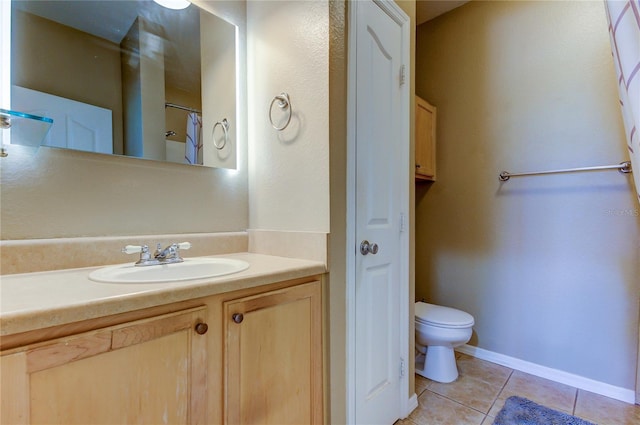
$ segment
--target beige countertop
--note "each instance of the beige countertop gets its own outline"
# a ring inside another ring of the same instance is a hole
[[[249,253],[224,254],[224,257],[247,261],[251,265],[248,269],[238,273],[219,277],[178,282],[132,284],[102,283],[89,280],[88,274],[100,267],[93,267],[0,276],[0,336],[8,335],[132,311],[177,302],[293,279],[326,273],[324,262]]]

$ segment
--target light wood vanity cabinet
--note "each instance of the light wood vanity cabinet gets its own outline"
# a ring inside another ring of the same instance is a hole
[[[16,335],[15,341],[4,338],[0,361],[0,423],[15,424],[43,423],[50,424],[86,424],[90,423],[135,424],[250,424],[320,424],[323,420],[322,313],[320,276],[303,278],[257,287],[66,325]]]
[[[322,424],[322,399],[321,288],[319,280],[305,284],[229,301],[224,303],[225,353],[226,365],[225,424]]]
[[[416,180],[423,180],[436,181],[436,108],[418,96],[415,96],[415,176]]]
[[[175,424],[204,423],[206,415],[207,341],[206,306],[123,324],[23,347],[1,357],[2,423],[80,424],[99,423],[128,424],[153,424],[168,423]]]

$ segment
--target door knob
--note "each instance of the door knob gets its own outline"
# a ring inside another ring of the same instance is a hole
[[[243,314],[241,313],[234,313],[232,316],[232,320],[236,323],[238,324],[242,322],[243,320]]]
[[[363,240],[360,245],[360,251],[362,255],[366,255],[370,253],[375,255],[378,251],[378,245],[375,243],[371,243],[370,244],[368,240]]]

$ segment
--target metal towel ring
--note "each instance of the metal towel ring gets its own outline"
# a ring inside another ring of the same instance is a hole
[[[228,137],[229,123],[228,121],[225,117],[221,122],[219,121],[214,124],[212,131],[212,135],[213,143],[216,148],[216,149],[221,150],[225,147],[227,142],[228,142]],[[219,126],[220,125],[222,129],[223,130],[224,136],[223,140],[221,144],[218,144],[215,137],[215,131],[217,126]]]
[[[291,120],[292,114],[292,107],[289,96],[286,92],[283,92],[279,95],[275,96],[271,102],[269,109],[269,119],[272,126],[275,130],[281,131],[285,129],[289,124]],[[288,116],[286,122],[282,127],[278,127],[274,124],[273,120],[272,115],[273,106],[276,101],[278,101],[278,107],[283,110],[289,108]]]

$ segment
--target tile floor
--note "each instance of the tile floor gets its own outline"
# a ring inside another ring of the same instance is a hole
[[[509,396],[516,395],[527,398],[539,404],[577,416],[600,425],[640,425],[640,406],[626,403],[531,375],[463,354],[457,352],[459,377],[454,383],[442,384],[416,375],[416,389],[419,405],[409,417],[396,423],[396,425],[491,425],[495,417]]]

